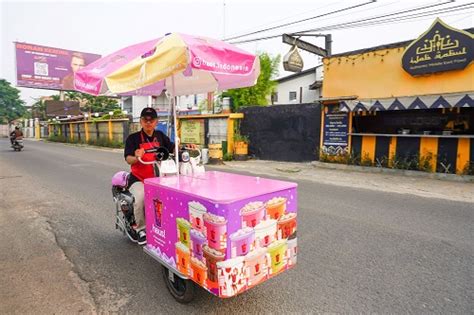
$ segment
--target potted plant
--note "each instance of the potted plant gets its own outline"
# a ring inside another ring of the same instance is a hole
[[[248,146],[249,140],[248,136],[242,135],[238,129],[234,134],[234,158],[237,160],[244,160],[247,158],[248,152]]]

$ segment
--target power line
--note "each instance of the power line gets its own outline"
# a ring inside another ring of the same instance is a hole
[[[308,12],[311,12],[336,5],[335,3],[331,3],[331,4],[326,5],[309,11],[301,12],[300,13],[276,20],[271,21],[267,23],[264,23],[241,31],[244,32],[248,32],[256,28],[265,27],[267,27],[273,24],[282,22],[289,19],[306,14],[307,16]],[[233,33],[235,34],[231,34],[228,36],[238,36],[240,35]],[[227,39],[223,39],[221,40],[225,40]]]
[[[398,21],[402,19],[415,19],[421,17],[443,13],[453,12],[461,10],[468,6],[472,5],[472,3],[467,4],[424,12],[421,12],[409,15],[395,17],[387,19],[376,21],[371,21],[375,19],[379,19],[382,17],[394,16],[409,12],[409,11],[413,12],[415,9],[397,12],[380,16],[376,16],[368,19],[366,18],[358,20],[316,28],[309,30],[302,31],[290,33],[295,35],[302,34],[315,31],[336,30],[367,26],[375,25],[384,23],[388,23],[394,21]],[[240,44],[263,40],[266,40],[280,37],[283,34],[276,34],[263,37],[231,42],[231,44]],[[417,10],[422,10],[439,5],[439,4],[428,6],[416,9]],[[441,4],[447,4],[446,2]]]
[[[348,22],[337,24],[335,25],[339,25],[356,23],[378,19],[386,17],[399,15],[416,11],[428,9],[438,6],[443,5],[454,2],[454,0],[449,0],[449,1],[441,3],[424,6],[418,8],[414,8],[402,11],[394,12],[387,14],[373,17],[365,18],[361,20],[353,22]],[[315,29],[311,29],[303,31],[301,31],[293,34],[311,32],[317,30]]]
[[[228,38],[227,38],[222,41],[227,41],[260,33],[292,25],[296,24],[315,19],[321,17],[334,14],[345,11],[353,9],[359,7],[374,3],[377,0],[371,0],[371,1],[356,5],[333,11],[319,15],[303,19],[296,21],[290,22],[283,24],[263,29],[237,36],[235,36]]]

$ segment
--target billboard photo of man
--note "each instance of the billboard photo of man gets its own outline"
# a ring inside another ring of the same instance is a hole
[[[83,52],[73,51],[65,49],[26,43],[22,42],[14,42],[16,53],[17,86],[22,87],[47,89],[58,90],[74,90],[74,74],[84,67],[100,58],[101,55]]]
[[[86,64],[85,58],[84,58],[83,54],[76,52],[72,54],[70,66],[72,70],[72,73],[70,73],[63,78],[62,83],[62,88],[65,90],[74,90],[74,74],[79,70],[83,68]]]

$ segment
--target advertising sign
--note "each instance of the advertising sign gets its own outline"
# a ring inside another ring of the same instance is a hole
[[[342,154],[347,150],[348,146],[348,113],[336,112],[330,113],[325,113],[324,122],[323,149],[326,153],[331,155]]]
[[[32,44],[15,42],[17,78],[17,86],[22,87],[61,90],[74,90],[74,73],[94,61],[100,58],[100,55],[44,46]]]
[[[409,45],[405,51],[402,58],[402,65],[404,70],[413,76],[446,71],[463,69],[472,62],[474,55],[473,35],[467,32],[449,27],[438,18],[430,28],[430,29]]]

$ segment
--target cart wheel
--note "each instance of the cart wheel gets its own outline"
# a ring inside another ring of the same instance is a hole
[[[174,282],[170,280],[169,274],[170,272],[164,265],[162,270],[163,278],[169,291],[175,300],[183,304],[191,302],[194,298],[194,294],[195,286],[193,281],[183,279],[175,275],[174,278]]]

